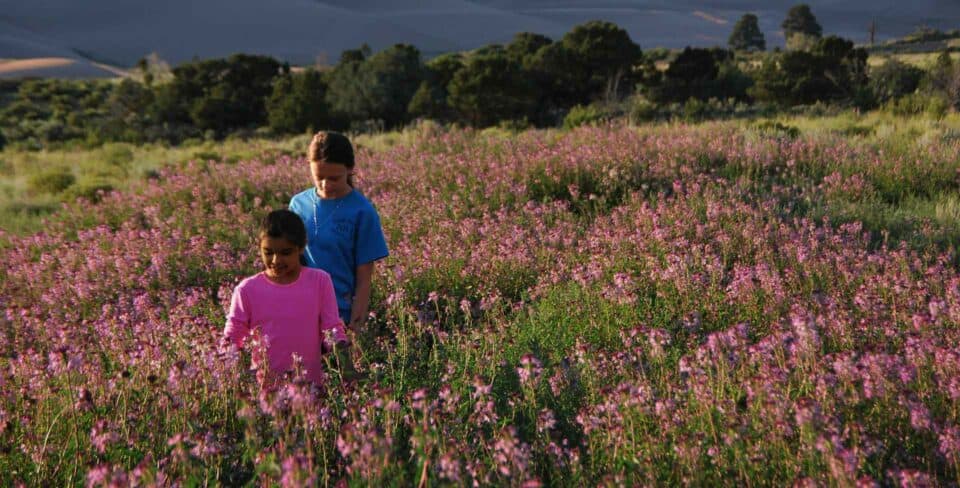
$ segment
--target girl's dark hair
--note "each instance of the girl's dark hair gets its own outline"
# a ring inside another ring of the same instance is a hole
[[[295,245],[302,248],[306,248],[306,230],[303,222],[299,215],[287,209],[279,209],[271,212],[262,219],[260,226],[259,233],[260,237],[281,238],[286,239]]]
[[[314,135],[308,149],[307,159],[311,162],[342,164],[349,170],[353,169],[355,165],[354,149],[349,139],[341,133],[325,131],[320,131]],[[348,184],[353,187],[352,173],[348,178]]]

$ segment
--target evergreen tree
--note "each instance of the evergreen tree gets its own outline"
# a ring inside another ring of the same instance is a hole
[[[139,143],[144,141],[147,129],[153,122],[150,117],[149,108],[153,101],[153,93],[147,86],[131,79],[127,78],[115,86],[105,102],[105,115],[99,127],[100,136],[106,140]]]
[[[740,100],[747,99],[747,90],[751,81],[736,67],[732,52],[718,48],[707,49],[687,47],[672,61],[667,69],[661,73],[657,70],[648,72],[644,80],[644,92],[650,100],[661,103],[685,102],[691,98],[705,101],[711,98],[722,99],[734,98]]]
[[[871,90],[877,101],[881,103],[907,95],[916,91],[924,75],[924,71],[914,66],[899,61],[892,57],[883,64],[872,69],[869,74]]]
[[[755,99],[789,105],[808,104],[820,101],[829,102],[848,101],[860,105],[869,101],[863,99],[868,87],[866,73],[867,52],[863,49],[854,47],[852,42],[835,36],[830,36],[820,40],[811,51],[786,51],[767,60],[759,71],[755,73],[755,84],[750,92]]]
[[[366,90],[373,81],[367,78],[369,72],[362,69],[366,56],[359,50],[348,50],[343,52],[340,60],[328,74],[328,87],[326,95],[326,101],[338,120],[342,120],[347,127],[350,120],[368,120],[373,116]]]
[[[565,66],[557,66],[553,68],[569,71],[572,75],[576,90],[580,96],[576,103],[589,103],[591,99],[619,97],[632,90],[636,77],[633,69],[642,62],[642,52],[640,47],[632,41],[628,33],[614,23],[602,21],[590,21],[576,26],[561,39],[560,44],[568,54],[559,58],[570,63]]]
[[[344,50],[341,54],[340,64],[344,64],[354,62],[361,62],[367,59],[372,54],[372,50],[368,44],[364,43],[360,48]]]
[[[225,59],[214,59],[184,64],[173,69],[174,80],[156,93],[154,113],[162,116],[161,120],[169,122],[189,122],[199,130],[210,131],[219,136],[237,128],[258,126],[266,122],[265,100],[272,91],[274,78],[290,69],[271,57],[237,54]]]
[[[420,52],[416,47],[405,44],[397,44],[369,57],[364,64],[364,68],[368,73],[366,77],[373,82],[368,91],[373,118],[383,120],[387,127],[395,127],[410,120],[407,109],[412,98],[426,75]]]
[[[526,32],[522,32],[515,35],[512,41],[506,47],[506,52],[511,61],[525,67],[529,66],[534,56],[540,49],[553,43],[550,38],[540,34]]]
[[[521,120],[529,117],[535,102],[534,85],[524,74],[519,65],[510,61],[503,50],[471,57],[462,69],[456,72],[449,85],[449,104],[456,112],[462,120],[476,127],[485,127],[507,120]]]
[[[354,122],[361,122],[369,120],[380,120],[387,127],[394,127],[408,120],[407,107],[424,77],[424,71],[419,51],[413,45],[397,44],[383,51],[368,56],[361,51],[346,51],[338,64],[331,73],[327,100],[334,112],[344,119]]]
[[[799,4],[794,6],[790,9],[781,25],[783,29],[785,37],[788,41],[795,35],[800,34],[817,38],[822,37],[822,28],[813,14],[810,8],[807,4]]]
[[[591,96],[585,85],[573,53],[565,48],[559,41],[551,44],[543,46],[529,59],[526,70],[537,87],[543,100],[539,105],[555,107],[564,111],[575,105],[589,103]]]
[[[413,117],[423,117],[440,121],[452,121],[455,115],[448,102],[448,87],[454,76],[464,65],[462,57],[459,53],[452,53],[439,56],[426,63],[426,74],[424,79],[413,96],[408,107],[409,114]]]
[[[952,60],[950,53],[944,50],[938,57],[930,70],[924,83],[928,90],[938,94],[946,99],[949,104],[955,108],[960,108],[960,66]]]
[[[271,129],[277,133],[298,133],[311,132],[324,128],[332,128],[337,124],[331,119],[329,106],[326,102],[327,83],[323,78],[322,74],[311,68],[301,73],[288,73],[278,78],[274,84],[273,91],[267,100],[268,122]]]
[[[728,44],[731,49],[737,51],[764,51],[766,47],[764,36],[758,25],[758,16],[749,13],[743,15],[740,20],[736,23],[728,40]]]

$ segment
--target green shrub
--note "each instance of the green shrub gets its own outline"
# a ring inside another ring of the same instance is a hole
[[[753,129],[762,134],[778,137],[797,138],[800,134],[800,129],[796,127],[783,124],[779,122],[770,120],[766,120],[755,124],[754,123]]]
[[[526,117],[519,119],[507,119],[499,121],[495,127],[514,133],[518,133],[529,129],[533,126],[528,119]]]
[[[584,125],[599,125],[612,119],[614,115],[611,110],[596,104],[586,105],[588,106],[578,105],[572,107],[563,120],[563,128],[570,129]]]
[[[698,121],[703,120],[709,117],[711,111],[708,103],[696,98],[690,97],[683,105],[681,117],[686,121]]]
[[[949,111],[951,107],[950,103],[946,99],[939,97],[932,97],[928,103],[926,109],[927,116],[928,115],[941,120]]]
[[[249,160],[254,159],[258,156],[258,152],[251,150],[246,151],[238,151],[229,153],[224,156],[223,161],[228,164],[235,164],[241,161]]]
[[[124,168],[128,167],[134,158],[133,150],[129,144],[117,143],[103,145],[102,151],[104,162],[110,165]]]
[[[914,116],[922,114],[925,110],[926,100],[927,97],[919,94],[911,94],[900,98],[891,100],[884,106],[885,110],[896,116]]]
[[[193,153],[192,159],[200,161],[209,161],[211,160],[216,161],[220,161],[222,157],[219,153],[212,151],[198,151]]]
[[[843,135],[847,137],[864,137],[873,135],[875,131],[873,127],[856,125],[851,125],[843,128],[840,132]]]
[[[50,214],[58,208],[55,204],[40,202],[41,203],[31,202],[8,202],[0,206],[0,210],[3,214],[14,215],[37,216]]]
[[[885,110],[897,116],[909,116],[928,115],[939,119],[946,115],[950,107],[949,102],[940,96],[933,96],[917,93],[913,93],[897,99],[892,100],[885,105]]]
[[[870,70],[870,88],[878,102],[882,103],[892,99],[896,99],[915,92],[924,76],[924,70],[899,61],[895,58],[891,58],[882,65]]]
[[[59,206],[56,202],[42,202],[6,202],[0,205],[0,229],[17,234],[23,234],[36,232],[42,229],[42,218],[55,212]]]
[[[68,127],[56,120],[45,120],[38,123],[37,130],[39,137],[47,144],[63,141],[71,137]]]
[[[184,147],[200,146],[204,144],[203,139],[198,137],[188,137],[181,139],[180,145]]]
[[[58,194],[70,187],[76,182],[75,176],[68,170],[49,170],[42,173],[32,175],[28,180],[28,187],[30,192],[36,194],[46,193],[47,194]]]
[[[71,201],[80,198],[88,200],[94,203],[99,203],[103,195],[114,191],[114,184],[110,181],[103,179],[92,179],[88,180],[82,180],[71,187],[63,193],[63,198],[67,201]]]
[[[633,124],[640,124],[652,121],[658,118],[659,113],[659,109],[657,105],[643,97],[635,97],[630,104],[630,119]]]

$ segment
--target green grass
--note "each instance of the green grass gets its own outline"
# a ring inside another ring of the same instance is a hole
[[[777,117],[770,119],[785,125],[798,128],[803,135],[820,137],[830,135],[853,136],[865,142],[892,149],[914,147],[917,143],[926,144],[938,140],[952,140],[960,138],[960,113],[950,113],[939,119],[932,117],[898,117],[883,111],[873,111],[862,113],[854,111],[846,111],[834,116],[789,116]]]
[[[923,53],[876,54],[869,56],[868,61],[869,66],[874,67],[882,65],[890,58],[894,58],[901,62],[922,68],[927,69],[933,66],[940,52],[927,52]],[[950,52],[951,58],[955,61],[960,59],[960,53],[956,52]],[[947,44],[951,47],[955,47],[960,41],[960,40],[952,40]]]
[[[297,156],[303,153],[309,142],[309,136],[297,136],[284,139],[227,140],[223,142],[199,141],[175,147],[153,144],[138,146],[120,143],[108,144],[96,149],[69,149],[34,151],[6,149],[0,152],[0,230],[17,234],[34,233],[42,228],[42,219],[60,207],[61,202],[68,202],[76,197],[92,195],[97,188],[126,189],[154,176],[159,169],[194,159],[208,159],[236,161],[260,157],[273,158],[281,154]],[[37,180],[57,173],[72,175],[74,182],[59,189],[53,184],[44,185]]]
[[[876,168],[834,168],[847,176],[861,171],[869,184],[871,198],[850,201],[842,198],[811,205],[811,215],[828,216],[839,222],[860,220],[879,237],[885,230],[887,238],[901,239],[922,247],[933,244],[945,247],[960,244],[959,201],[954,194],[960,181],[956,172],[960,161],[928,161],[894,170],[883,166],[884,160],[921,155],[926,146],[960,144],[960,114],[950,113],[941,118],[927,116],[899,117],[883,111],[864,112],[847,111],[831,116],[797,115],[758,120],[726,122],[765,137],[796,137],[834,140],[845,144],[866,146],[877,150],[881,165]],[[95,149],[70,149],[27,152],[9,149],[0,152],[0,230],[17,234],[27,234],[41,230],[43,219],[77,196],[93,196],[97,188],[127,189],[151,177],[161,168],[193,159],[235,161],[259,157],[272,158],[282,154],[300,157],[309,143],[309,134],[281,139],[226,140],[221,142],[193,141],[180,146],[111,144]],[[357,135],[352,138],[358,150],[381,151],[407,144],[444,129],[432,123],[423,123],[403,131]],[[492,128],[480,133],[490,140],[509,140],[517,135],[502,128]],[[56,173],[71,175],[73,179],[57,180],[45,186],[37,181]],[[816,179],[819,173],[830,174],[831,161],[823,161],[824,167],[805,176]],[[817,185],[819,181],[800,181],[805,175],[793,175],[794,180],[782,182],[803,185]],[[785,128],[775,134],[765,127]],[[608,203],[616,205],[619,198]]]
[[[0,230],[17,234],[27,234],[41,230],[43,218],[60,207],[60,202],[68,201],[78,196],[90,194],[89,188],[108,186],[118,190],[130,188],[138,182],[153,177],[160,168],[178,164],[195,159],[234,162],[260,157],[271,159],[279,155],[297,157],[304,156],[312,135],[305,134],[276,139],[228,139],[224,141],[189,141],[179,146],[169,146],[161,144],[134,145],[123,143],[111,143],[95,149],[65,149],[34,151],[16,150],[8,147],[0,152]],[[408,145],[421,136],[441,130],[436,124],[427,122],[416,125],[407,130],[351,136],[357,150],[382,151],[398,145]],[[30,180],[52,172],[59,172],[73,175],[75,184],[56,192],[31,192]]]

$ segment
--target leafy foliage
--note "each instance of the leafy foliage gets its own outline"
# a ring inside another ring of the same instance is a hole
[[[822,34],[822,28],[813,14],[808,4],[798,4],[791,7],[781,25],[785,36],[788,40],[795,35],[800,34],[819,38]]]
[[[953,61],[948,51],[943,51],[936,59],[935,63],[924,82],[929,91],[931,91],[946,99],[951,106],[956,110],[960,105],[960,66]]]
[[[916,92],[924,75],[924,71],[917,67],[903,63],[892,57],[881,65],[869,71],[870,87],[874,96],[878,103],[882,103]]]
[[[32,192],[41,193],[59,194],[75,183],[76,179],[72,172],[61,170],[49,170],[32,176],[27,183]]]
[[[512,62],[501,49],[490,53],[475,55],[468,59],[461,70],[457,71],[448,85],[449,95],[448,103],[456,112],[460,118],[477,127],[485,127],[493,125],[502,120],[518,120],[529,116],[533,107],[535,85],[524,74],[520,66]]]
[[[274,132],[282,134],[311,132],[324,128],[337,128],[338,124],[334,123],[331,110],[326,100],[328,85],[322,74],[315,70],[309,69],[299,73],[284,73],[274,83],[273,90],[266,102],[269,126]]]
[[[616,116],[616,112],[612,111],[609,107],[599,103],[595,103],[588,106],[577,105],[570,109],[563,121],[563,127],[569,129],[585,125],[601,125],[611,120]]]
[[[403,44],[398,44],[365,58],[352,54],[345,54],[331,73],[327,100],[334,112],[342,119],[352,121],[380,120],[387,127],[394,127],[408,121],[408,105],[424,79],[425,73],[419,51],[414,47]]]
[[[735,24],[728,40],[728,45],[731,50],[740,51],[763,51],[767,48],[764,36],[759,27],[758,18],[755,14],[748,14],[743,15]]]
[[[703,101],[713,98],[722,100],[729,99],[743,100],[747,98],[747,89],[751,84],[751,80],[734,64],[732,52],[720,49],[691,48],[687,47],[674,59],[663,73],[655,72],[646,81],[646,93],[651,100],[661,103],[683,102],[691,98]]]
[[[407,110],[411,117],[423,117],[443,122],[449,122],[455,120],[456,116],[448,102],[449,93],[448,88],[454,76],[464,65],[461,54],[454,53],[441,55],[427,62],[425,67],[426,71],[425,77],[411,99]]]
[[[855,48],[852,42],[835,36],[820,39],[812,51],[787,51],[768,59],[755,74],[756,83],[749,93],[758,100],[790,105],[809,104],[819,101],[856,100],[867,89],[867,53],[861,48]]]
[[[920,69],[894,63],[867,73],[866,52],[836,35],[821,39],[821,29],[806,5],[796,5],[784,22],[789,52],[758,53],[765,45],[755,14],[744,14],[728,39],[732,50],[688,48],[678,52],[659,47],[643,53],[624,30],[610,22],[592,21],[574,27],[557,41],[533,32],[518,33],[508,44],[483,46],[470,53],[447,53],[425,63],[416,47],[399,44],[376,53],[367,45],[345,51],[333,69],[295,71],[269,57],[241,55],[186,63],[170,71],[155,54],[140,61],[137,68],[144,81],[88,82],[61,80],[0,81],[0,142],[21,149],[42,149],[70,144],[94,147],[111,142],[176,144],[261,133],[294,134],[321,128],[365,132],[402,127],[418,118],[479,127],[559,127],[574,107],[602,107],[607,114],[635,113],[635,119],[682,117],[691,120],[731,115],[746,116],[784,107],[820,103],[869,109],[883,104],[898,112],[943,113],[942,102],[955,109],[960,107],[960,71],[946,54],[916,82]],[[890,101],[914,90],[918,95],[903,103]],[[576,109],[571,121],[594,109]]]
[[[567,59],[573,63],[564,67],[553,65],[551,71],[555,73],[562,68],[572,74],[573,92],[577,103],[588,102],[594,98],[615,99],[631,89],[635,79],[634,68],[642,59],[642,52],[639,46],[632,41],[626,31],[611,22],[592,21],[576,26],[559,41],[560,46],[568,55],[559,57]]]
[[[105,115],[101,123],[99,136],[105,141],[121,141],[135,143],[140,143],[151,140],[151,128],[158,123],[154,118],[155,112],[150,109],[154,103],[154,93],[145,85],[129,79],[124,79],[111,91],[105,102]]]
[[[112,87],[110,83],[105,81],[74,81],[46,79],[42,80],[28,80],[18,85],[15,98],[0,110],[0,124],[8,141],[15,141],[22,146],[35,147],[54,144],[68,139],[81,139],[98,126],[105,116],[104,103]]]
[[[541,34],[526,32],[516,33],[510,43],[505,46],[506,54],[510,60],[520,65],[526,69],[530,69],[533,59],[537,52],[547,46],[553,44],[553,40],[548,37]]]
[[[274,79],[283,72],[290,70],[270,57],[237,54],[224,59],[215,59],[183,64],[173,69],[173,81],[164,86],[163,96],[157,98],[157,110],[167,120],[191,122],[193,126],[202,131],[211,131],[222,138],[233,128],[254,127],[266,123],[265,99],[272,93]]]

